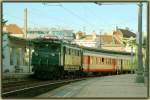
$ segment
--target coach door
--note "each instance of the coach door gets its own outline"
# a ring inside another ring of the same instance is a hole
[[[114,59],[112,59],[112,64],[115,71],[116,69],[116,60]]]
[[[90,65],[90,56],[86,56],[88,57],[87,61],[88,59],[88,71],[89,73]]]

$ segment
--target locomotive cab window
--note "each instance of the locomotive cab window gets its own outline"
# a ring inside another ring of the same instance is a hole
[[[51,49],[54,53],[54,51],[57,52],[59,51],[59,45],[48,45],[47,43],[46,47],[50,47],[50,51]]]
[[[70,56],[71,53],[71,49],[68,49],[69,53]]]

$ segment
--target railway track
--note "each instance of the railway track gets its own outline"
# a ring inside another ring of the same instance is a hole
[[[43,81],[33,80],[21,82],[16,82],[16,85],[15,83],[13,84],[6,84],[2,86],[2,97],[5,98],[28,98],[36,96],[43,93],[47,92],[51,90],[67,84],[71,82],[73,82],[88,79],[86,78],[81,78],[79,79],[68,79],[64,80],[52,81]]]

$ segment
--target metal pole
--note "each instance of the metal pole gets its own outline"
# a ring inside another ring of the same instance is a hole
[[[100,30],[99,37],[100,41],[99,39],[100,45],[99,43],[99,48],[102,48],[102,40],[101,42],[102,38],[101,39],[102,35],[101,34],[103,30]]]
[[[28,37],[27,36],[27,9],[28,8],[24,9],[24,38]]]
[[[132,69],[131,70],[132,75],[134,72],[133,59],[133,45],[132,43],[131,52],[131,58],[132,56],[131,67]]]
[[[100,45],[99,45],[101,49],[101,30],[100,32],[100,36],[99,34],[100,41]]]
[[[136,82],[139,83],[144,83],[144,79],[143,70],[144,72],[143,67],[143,61],[142,48],[142,4],[141,1],[138,5],[139,9],[138,16],[138,29],[139,39],[138,43],[139,41],[138,46],[138,66],[137,73]]]
[[[29,45],[29,74],[31,72],[30,67],[31,69],[31,53],[30,42]]]
[[[28,28],[27,23],[28,25],[27,20],[27,8],[25,8],[24,11],[24,37],[27,41],[27,26]],[[28,55],[29,59],[28,58],[29,61],[29,65],[28,63],[29,70],[29,74],[30,72],[30,66],[31,60],[30,62],[31,58],[30,60],[31,52],[30,45],[29,43],[27,47],[29,48],[29,57]],[[25,47],[25,49],[26,49],[26,48]]]

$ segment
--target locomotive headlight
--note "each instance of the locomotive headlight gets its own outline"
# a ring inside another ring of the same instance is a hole
[[[51,56],[55,56],[55,53],[51,53]]]
[[[34,52],[35,56],[38,56],[38,53],[36,52]]]

